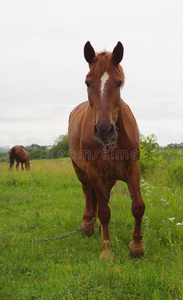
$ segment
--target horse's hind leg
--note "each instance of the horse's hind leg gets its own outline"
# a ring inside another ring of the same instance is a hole
[[[73,162],[73,165],[76,172],[78,178],[82,184],[83,191],[85,196],[85,210],[84,208],[83,218],[82,227],[86,225],[87,223],[91,222],[92,219],[96,217],[97,205],[97,201],[95,193],[92,187],[89,182],[87,175],[87,173],[82,170]],[[84,235],[91,236],[94,232],[94,222],[82,230],[82,232]]]
[[[17,161],[16,165],[16,169],[18,172],[19,161]]]
[[[23,166],[23,162],[21,162],[21,164],[22,172],[24,170]]]
[[[142,198],[140,190],[140,174],[138,162],[136,162],[131,170],[129,178],[127,184],[128,182],[128,187],[131,195],[132,201],[132,213],[135,219],[135,228],[132,234],[133,240],[130,244],[130,253],[132,257],[137,258],[143,256],[145,249],[142,239],[143,235],[142,236],[141,225],[142,219],[145,209],[145,205]]]
[[[14,160],[11,160],[10,163],[10,170],[12,170],[14,164]]]

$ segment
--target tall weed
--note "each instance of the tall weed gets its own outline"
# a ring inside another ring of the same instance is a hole
[[[141,136],[140,147],[140,158],[139,163],[141,171],[143,175],[147,175],[148,173],[153,171],[156,168],[163,164],[163,160],[159,147],[157,143],[157,139],[155,135],[153,133],[152,135],[145,137]]]

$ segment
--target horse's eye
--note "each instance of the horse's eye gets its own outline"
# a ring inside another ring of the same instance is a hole
[[[91,85],[91,81],[87,80],[86,79],[85,83],[87,86],[88,87],[92,86]]]
[[[118,81],[117,82],[117,87],[120,87],[122,85],[122,81],[120,80]]]

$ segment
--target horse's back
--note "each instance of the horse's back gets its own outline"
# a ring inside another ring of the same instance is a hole
[[[69,140],[69,144],[70,156],[75,162],[75,163],[79,165],[79,167],[85,170],[85,162],[82,158],[80,154],[81,154],[81,137],[83,129],[83,122],[86,112],[87,109],[89,105],[88,101],[85,101],[74,108],[70,115],[69,120],[69,128],[68,132]],[[78,161],[78,156],[79,158],[79,164]]]

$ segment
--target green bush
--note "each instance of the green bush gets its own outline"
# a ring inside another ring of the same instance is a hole
[[[172,185],[173,183],[177,184],[177,183],[182,185],[183,181],[183,151],[179,151],[181,150],[176,151],[176,149],[172,149],[170,154],[169,155],[169,159],[166,160],[167,164],[168,175],[169,177],[169,181]]]
[[[141,155],[140,158],[139,163],[141,171],[144,175],[154,170],[154,169],[162,164],[163,164],[163,159],[158,145],[156,136],[153,134],[150,135],[146,137],[142,136],[141,135],[140,150]]]
[[[9,154],[8,153],[0,152],[0,162],[8,162],[9,160]]]
[[[181,161],[177,161],[172,165],[169,166],[168,171],[169,175],[172,180],[175,180],[181,183],[183,182],[183,158]]]

